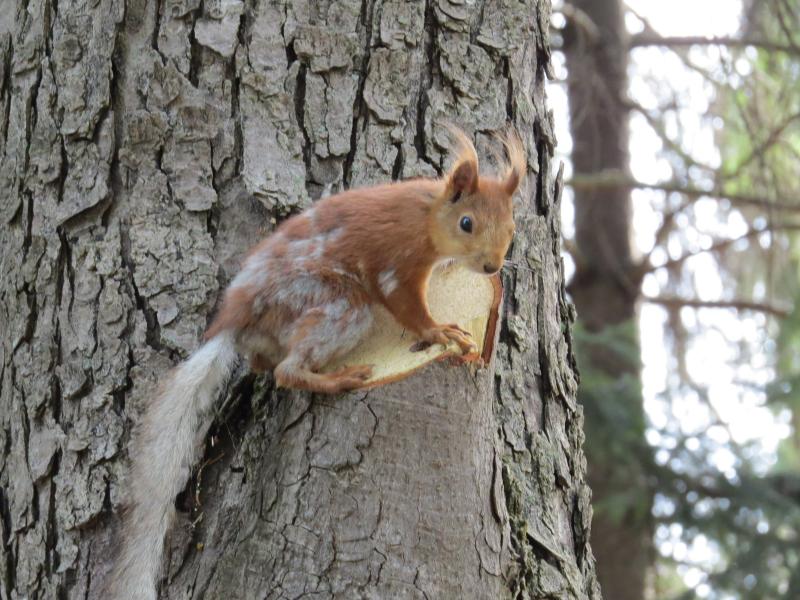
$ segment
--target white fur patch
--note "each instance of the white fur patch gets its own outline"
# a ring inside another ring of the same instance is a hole
[[[287,254],[287,258],[292,261],[303,262],[309,260],[317,261],[322,259],[328,244],[337,240],[340,236],[342,232],[342,228],[338,227],[323,233],[318,233],[306,239],[299,239],[291,241],[288,245]]]
[[[340,238],[344,230],[342,227],[335,227],[327,231],[323,232],[318,235],[318,238],[325,244],[336,241]]]
[[[308,239],[300,239],[291,241],[288,245],[287,252],[287,259],[294,261],[317,260],[322,256],[324,249],[324,240],[320,240],[319,235]]]
[[[303,339],[295,350],[301,355],[306,355],[310,366],[315,367],[320,367],[328,363],[334,358],[344,354],[356,346],[366,334],[372,325],[373,319],[372,311],[369,306],[355,307],[345,299],[341,298],[313,310],[322,315],[315,327],[307,332],[307,336]]]
[[[383,295],[387,298],[398,286],[395,269],[391,268],[381,272],[378,277],[378,284]]]
[[[266,282],[268,274],[266,267],[269,261],[272,257],[271,249],[268,246],[254,253],[247,258],[242,268],[232,281],[230,285],[231,288],[246,287],[262,287]]]
[[[330,288],[322,283],[318,278],[312,275],[300,275],[293,273],[271,292],[273,292],[268,302],[275,304],[284,305],[299,313],[310,306],[318,306],[329,301],[332,292]]]

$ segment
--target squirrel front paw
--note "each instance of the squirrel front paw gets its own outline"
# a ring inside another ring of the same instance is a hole
[[[454,341],[459,347],[463,354],[468,354],[473,352],[477,352],[478,349],[469,332],[461,328],[455,324],[449,324],[445,325],[438,325],[427,330],[421,335],[421,341],[429,345],[434,344],[440,344],[446,347],[450,341]]]

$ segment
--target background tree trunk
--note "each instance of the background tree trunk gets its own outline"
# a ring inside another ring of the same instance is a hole
[[[512,268],[504,270],[505,307],[496,359],[486,370],[433,366],[412,378],[371,392],[324,398],[273,390],[271,378],[238,373],[211,435],[205,461],[178,503],[183,511],[172,537],[163,595],[175,598],[456,598],[599,598],[588,537],[591,515],[570,334],[572,309],[565,299],[559,251],[559,179],[551,179],[552,123],[545,106],[543,79],[548,57],[549,5],[540,2],[353,0],[335,2],[206,0],[128,1],[0,0],[0,244],[2,248],[0,384],[0,598],[95,598],[114,552],[129,429],[163,372],[194,348],[241,253],[285,215],[305,207],[327,190],[438,172],[443,165],[443,119],[471,128],[485,157],[489,134],[511,119],[529,143],[532,175],[518,208]]]
[[[598,508],[593,523],[594,547],[598,560],[598,575],[605,596],[615,600],[640,600],[645,597],[647,573],[653,563],[652,484],[647,481],[647,465],[652,453],[645,440],[645,420],[640,377],[640,355],[636,307],[642,276],[632,256],[632,209],[629,189],[623,187],[607,189],[575,189],[575,221],[576,271],[568,287],[580,317],[576,333],[576,349],[583,378],[579,399],[587,412],[587,454],[589,461],[589,479]],[[573,168],[576,177],[606,171],[629,172],[627,88],[628,47],[621,0],[574,0],[571,5],[578,18],[571,18],[563,40],[567,62]]]

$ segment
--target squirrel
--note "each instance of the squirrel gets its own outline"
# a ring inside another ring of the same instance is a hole
[[[288,219],[249,252],[240,271],[227,287],[219,311],[204,335],[204,343],[162,383],[158,394],[147,406],[133,438],[127,513],[123,522],[121,551],[110,576],[107,597],[128,600],[156,600],[165,537],[175,517],[174,499],[186,485],[213,417],[213,407],[242,354],[248,357],[251,371],[273,370],[276,386],[333,394],[359,387],[371,376],[371,365],[348,366],[327,374],[319,369],[357,346],[371,328],[374,305],[383,305],[404,328],[428,345],[455,342],[464,354],[477,349],[468,332],[454,324],[439,324],[431,317],[426,298],[429,275],[438,264],[455,259],[480,274],[491,275],[500,271],[515,230],[512,198],[526,173],[526,154],[518,135],[510,130],[501,139],[508,157],[501,178],[480,177],[476,149],[464,132],[450,128],[459,149],[453,167],[442,179],[417,179],[346,191],[317,201],[311,208]]]

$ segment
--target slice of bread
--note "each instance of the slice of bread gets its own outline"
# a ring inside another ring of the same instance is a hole
[[[479,349],[476,353],[463,356],[453,342],[446,348],[436,344],[420,351],[411,351],[417,342],[413,335],[405,331],[382,306],[375,307],[375,322],[369,335],[356,349],[327,367],[325,371],[333,371],[344,366],[363,365],[373,365],[373,375],[362,387],[374,387],[407,377],[417,370],[434,361],[452,358],[460,362],[470,362],[482,359],[488,364],[493,350],[499,308],[502,297],[502,289],[499,276],[486,277],[457,265],[448,265],[436,269],[430,279],[428,294],[429,307],[435,322],[444,324],[453,323],[470,332]]]

